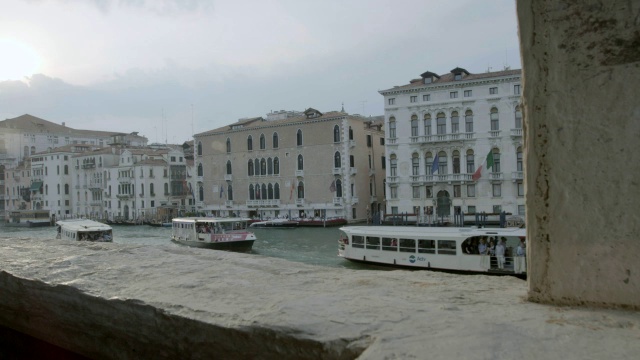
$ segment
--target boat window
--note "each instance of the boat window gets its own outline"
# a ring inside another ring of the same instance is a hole
[[[352,247],[357,248],[364,248],[364,238],[363,236],[353,235],[352,240]]]
[[[399,242],[399,251],[402,252],[414,252],[415,254],[416,248],[416,241],[413,239],[400,239]]]
[[[454,240],[438,240],[438,254],[449,255],[455,255],[457,254],[456,247],[456,241]]]
[[[435,254],[435,240],[427,240],[419,239],[418,242],[418,253],[424,253]]]
[[[380,238],[378,237],[367,237],[366,240],[366,248],[369,249],[380,249]]]
[[[391,251],[397,251],[397,239],[395,238],[389,238],[383,237],[382,240],[382,250]]]

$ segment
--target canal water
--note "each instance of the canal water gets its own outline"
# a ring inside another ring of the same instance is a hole
[[[293,229],[255,229],[255,233],[258,239],[254,243],[251,254],[285,259],[291,261],[328,267],[337,267],[355,269],[380,269],[379,266],[355,263],[344,259],[337,256],[340,231],[338,227],[326,228],[317,228],[302,227]],[[173,246],[178,247],[183,246],[170,241],[171,228],[153,227],[145,225],[133,226],[113,226],[114,242],[125,244],[141,244],[155,246]],[[40,227],[34,228],[5,226],[0,223],[0,236],[9,237],[51,239],[55,238],[55,227]],[[204,251],[213,251],[206,249],[200,249]]]

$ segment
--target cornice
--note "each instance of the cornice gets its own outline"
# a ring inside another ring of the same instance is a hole
[[[521,80],[521,76],[509,76],[511,77],[479,79],[477,80],[461,81],[449,82],[441,84],[433,84],[420,86],[412,88],[404,88],[383,90],[378,92],[383,96],[395,94],[418,93],[448,89],[457,89],[483,85],[510,82],[517,82]]]

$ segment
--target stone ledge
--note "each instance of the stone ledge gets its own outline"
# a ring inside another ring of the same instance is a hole
[[[630,358],[640,353],[636,332],[640,325],[639,313],[612,310],[560,308],[525,302],[526,282],[512,277],[469,276],[423,271],[363,271],[324,268],[253,255],[169,246],[146,246],[0,238],[0,326],[5,326],[91,358],[306,358],[442,358],[567,358]]]

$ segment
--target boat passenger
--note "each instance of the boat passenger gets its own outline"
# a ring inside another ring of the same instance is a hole
[[[498,267],[500,270],[504,269],[505,258],[505,254],[506,248],[504,240],[500,240],[498,244],[495,249],[496,257],[497,257]]]
[[[495,268],[496,266],[497,260],[495,256],[495,244],[493,238],[490,238],[489,243],[487,250],[487,251],[490,256],[490,266],[491,268]]]

